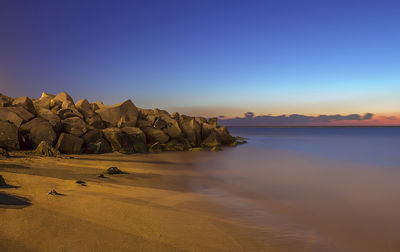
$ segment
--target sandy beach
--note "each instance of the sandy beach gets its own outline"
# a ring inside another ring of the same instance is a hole
[[[0,251],[235,251],[264,250],[270,247],[265,239],[256,239],[257,230],[231,217],[220,208],[210,202],[205,194],[193,190],[196,184],[206,186],[206,178],[189,167],[201,154],[195,153],[170,153],[133,155],[113,154],[68,156],[63,158],[29,157],[19,152],[11,153],[12,157],[0,161],[0,173],[12,188],[0,188]],[[111,166],[116,166],[128,174],[112,175],[105,175],[106,179],[97,176]],[[53,189],[62,195],[55,196],[47,194]],[[78,179],[86,182],[86,187],[76,183]]]

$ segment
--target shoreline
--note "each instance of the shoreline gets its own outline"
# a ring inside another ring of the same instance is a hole
[[[9,185],[16,188],[0,188],[0,196],[5,194],[26,199],[29,204],[15,207],[0,204],[0,250],[5,251],[127,251],[244,251],[248,248],[260,249],[273,248],[263,240],[253,239],[258,231],[228,216],[221,206],[213,203],[207,194],[194,189],[199,186],[208,187],[207,177],[189,167],[201,156],[213,155],[217,153],[169,153],[126,155],[117,153],[88,155],[66,156],[71,158],[58,158],[25,156],[20,152],[11,152],[12,157],[0,161],[0,173]],[[128,174],[111,175],[101,178],[96,177],[110,166],[116,166]],[[52,188],[62,195],[47,195]],[[77,185],[76,180],[86,181],[86,186]]]

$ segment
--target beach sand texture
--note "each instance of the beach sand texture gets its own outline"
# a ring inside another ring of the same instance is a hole
[[[208,179],[189,167],[199,153],[170,153],[133,155],[113,154],[71,156],[74,158],[52,158],[27,156],[17,151],[12,158],[1,160],[0,165],[1,174],[11,187],[0,189],[0,251],[7,251],[243,251],[272,249],[272,245],[268,240],[257,237],[258,230],[238,221],[226,214],[221,208],[211,204],[206,195],[193,190],[193,184]],[[128,174],[97,176],[111,166],[116,166]],[[63,195],[48,195],[52,189]],[[76,183],[77,180],[86,181],[86,186]]]

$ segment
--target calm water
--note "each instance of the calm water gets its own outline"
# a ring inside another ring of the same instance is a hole
[[[230,128],[232,134],[249,138],[249,143],[236,148],[231,148],[198,163],[198,168],[215,183],[207,191],[216,202],[231,210],[230,213],[260,231],[258,239],[271,240],[282,251],[400,251],[400,128]]]

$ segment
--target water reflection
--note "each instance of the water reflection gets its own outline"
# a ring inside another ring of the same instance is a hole
[[[281,238],[282,247],[286,243],[294,243],[296,250],[313,251],[400,251],[400,242],[396,231],[400,229],[400,201],[398,196],[400,192],[399,156],[396,152],[399,148],[399,129],[389,131],[373,129],[360,133],[356,130],[333,132],[329,129],[325,134],[320,128],[314,135],[311,131],[296,133],[292,131],[286,133],[280,130],[278,134],[240,129],[239,132],[231,131],[251,138],[250,143],[241,147],[229,149],[218,155],[209,155],[197,165],[197,169],[216,181],[209,192],[215,200],[231,209],[236,216]]]

